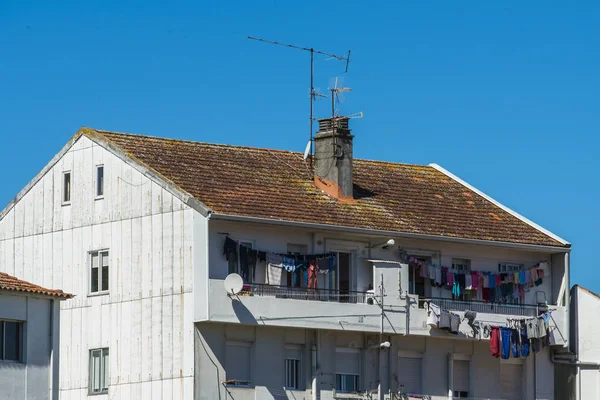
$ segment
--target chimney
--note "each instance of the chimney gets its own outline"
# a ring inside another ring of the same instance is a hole
[[[325,192],[329,195],[341,201],[353,201],[353,135],[350,133],[348,117],[332,117],[334,118],[319,119],[319,130],[314,138],[315,151],[314,168],[314,182],[317,187]]]

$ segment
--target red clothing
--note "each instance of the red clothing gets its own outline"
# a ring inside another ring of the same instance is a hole
[[[317,260],[311,260],[309,264],[308,271],[308,288],[315,289],[316,289],[317,285],[317,279],[318,265]]]
[[[500,357],[500,330],[498,326],[492,326],[491,329],[490,344],[490,348],[492,356],[496,358]]]

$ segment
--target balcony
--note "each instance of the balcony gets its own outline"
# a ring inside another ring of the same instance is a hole
[[[539,315],[540,312],[544,312],[549,308],[545,305],[517,304],[499,303],[471,300],[467,301],[444,298],[429,298],[425,299],[419,299],[420,308],[424,308],[424,303],[429,303],[437,306],[442,309],[450,311],[474,311],[478,313],[493,314],[498,314],[514,316],[520,316],[531,317]]]
[[[374,304],[374,294],[372,291],[366,292],[345,291],[325,289],[314,289],[299,287],[280,286],[263,284],[245,284],[240,296],[250,296],[271,297],[281,299],[288,299],[327,302],[340,303],[363,304]]]
[[[314,289],[258,284],[246,284],[241,292],[236,295],[226,294],[223,280],[209,279],[209,292],[202,295],[208,303],[208,320],[218,322],[287,327],[358,331],[379,333],[381,328],[381,310],[376,301],[372,300],[373,294],[369,292],[359,292],[319,289]],[[386,308],[386,320],[384,328],[385,333],[404,333],[407,320],[407,314],[404,306],[390,309]]]

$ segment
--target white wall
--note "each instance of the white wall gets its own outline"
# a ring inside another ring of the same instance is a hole
[[[600,362],[600,319],[597,317],[600,316],[600,298],[578,287],[577,294],[577,302],[578,306],[577,313],[577,323],[578,337],[573,339],[578,341],[578,357],[580,361],[587,362]]]
[[[287,344],[297,344],[303,347],[303,389],[310,389],[312,369],[311,362],[311,351],[316,335],[314,330],[257,326],[253,327],[231,324],[205,322],[196,324],[196,360],[198,371],[196,384],[199,389],[200,399],[218,399],[220,389],[222,399],[229,398],[222,383],[227,379],[227,367],[225,363],[225,345],[228,340],[251,342],[253,354],[252,388],[228,388],[235,400],[252,399],[310,399],[310,392],[305,390],[290,392],[284,391],[284,349]],[[522,399],[533,399],[533,355],[525,359],[498,360],[490,355],[489,342],[470,341],[446,338],[433,338],[393,335],[389,339],[392,344],[390,352],[388,375],[391,389],[395,390],[397,386],[393,377],[398,371],[398,351],[422,355],[421,385],[423,394],[431,396],[432,400],[448,399],[448,356],[469,360],[470,387],[469,392],[473,399],[503,399],[499,381],[500,372],[503,363],[520,363],[523,367],[522,386]],[[359,349],[361,362],[361,390],[375,389],[377,385],[377,349],[368,349],[369,344],[378,343],[380,337],[371,334],[322,330],[320,334],[321,345],[319,385],[321,399],[330,399],[335,384],[336,362],[335,347]],[[538,399],[553,399],[553,377],[547,375],[547,371],[552,371],[548,348],[544,348],[536,357],[538,388]]]
[[[58,399],[58,391],[49,392],[55,382],[53,378],[58,376],[58,368],[51,369],[52,344],[57,345],[57,341],[52,341],[51,335],[52,323],[59,324],[59,314],[55,312],[51,323],[51,309],[54,305],[50,299],[31,297],[21,294],[15,295],[2,292],[0,296],[0,319],[18,320],[24,322],[23,341],[23,359],[20,363],[0,361],[0,399],[29,400]],[[58,357],[57,350],[53,356]],[[57,312],[58,307],[54,307]]]
[[[193,216],[195,212],[162,187],[121,159],[85,137],[81,137],[67,152],[0,221],[0,270],[48,288],[59,288],[74,294],[75,298],[62,303],[60,381],[61,399],[79,399],[88,395],[88,349],[103,347],[110,348],[110,399],[192,398],[194,369],[192,353],[183,346],[193,341]],[[89,296],[88,252],[105,248],[110,250],[110,295]],[[105,195],[103,199],[95,199],[95,167],[98,163],[105,166]],[[72,170],[71,205],[62,206],[62,171]]]

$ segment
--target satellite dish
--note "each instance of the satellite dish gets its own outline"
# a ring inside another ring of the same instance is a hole
[[[233,273],[228,275],[225,279],[224,284],[225,289],[228,294],[235,295],[242,291],[243,285],[243,279],[239,274]]]
[[[310,150],[311,145],[311,141],[308,141],[303,155],[303,159],[306,160],[308,157]]]

